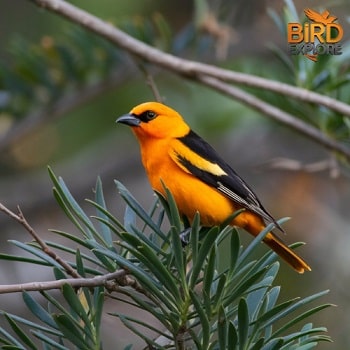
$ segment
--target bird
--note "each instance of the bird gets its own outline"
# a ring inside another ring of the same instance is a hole
[[[157,102],[144,102],[132,108],[130,112],[119,117],[115,122],[127,125],[131,128],[139,142],[142,162],[153,190],[166,197],[165,187],[169,189],[173,196],[179,211],[191,224],[197,212],[200,214],[200,222],[203,227],[217,226],[223,223],[237,210],[243,209],[241,213],[231,221],[230,225],[242,228],[255,237],[271,222],[281,231],[285,232],[282,228],[263,206],[257,196],[249,186],[217,152],[211,145],[194,132],[179,113],[167,105]],[[273,232],[268,232],[263,241],[297,272],[311,271],[310,266],[292,250]]]
[[[314,22],[319,23],[321,23],[325,25],[332,23],[337,20],[337,17],[335,16],[330,16],[330,12],[327,10],[326,10],[321,13],[318,12],[309,8],[305,8],[307,9],[304,9],[304,12],[307,17]]]

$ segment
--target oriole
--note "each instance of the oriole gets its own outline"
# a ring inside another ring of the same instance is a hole
[[[155,102],[147,102],[134,107],[129,113],[118,118],[116,122],[125,124],[131,127],[139,142],[143,164],[153,189],[165,195],[163,182],[171,192],[181,214],[186,216],[191,223],[197,211],[199,211],[202,226],[212,226],[221,224],[238,209],[245,208],[230,224],[243,228],[255,237],[266,227],[266,223],[274,223],[276,227],[283,231],[272,216],[266,211],[255,194],[245,182],[219,155],[211,146],[193,131],[176,111],[163,104]],[[265,243],[298,272],[302,273],[306,270],[311,270],[310,266],[301,258],[289,248],[273,233],[269,232],[264,239]]]

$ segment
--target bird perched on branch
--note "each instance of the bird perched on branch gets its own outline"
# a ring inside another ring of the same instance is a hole
[[[155,102],[147,102],[134,107],[129,113],[118,118],[116,122],[125,124],[131,127],[139,142],[141,150],[142,161],[152,187],[165,196],[164,184],[172,193],[181,214],[186,216],[191,223],[197,211],[200,213],[201,225],[206,226],[220,225],[238,209],[246,209],[232,220],[231,225],[243,228],[255,237],[265,228],[267,223],[274,223],[279,230],[284,230],[264,208],[255,194],[245,182],[219,155],[211,146],[193,131],[189,127],[179,113],[163,104]],[[264,238],[264,242],[299,273],[312,269],[307,263],[289,248],[273,233],[269,232]]]

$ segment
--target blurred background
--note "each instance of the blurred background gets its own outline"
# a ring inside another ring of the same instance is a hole
[[[44,238],[58,240],[48,229],[70,230],[70,224],[55,202],[47,169],[48,164],[62,178],[85,209],[84,198],[92,198],[97,176],[101,176],[110,210],[122,219],[125,205],[118,196],[113,180],[118,178],[146,208],[150,207],[154,198],[141,165],[138,146],[129,129],[114,123],[117,117],[129,111],[135,104],[155,99],[146,81],[147,74],[152,76],[165,103],[179,111],[197,133],[207,139],[254,189],[266,207],[277,218],[288,216],[293,218],[284,225],[289,235],[282,238],[289,242],[302,241],[308,243],[298,250],[314,270],[299,276],[282,263],[279,283],[284,283],[282,297],[306,296],[329,288],[331,293],[323,300],[338,305],[312,317],[314,324],[327,327],[335,343],[321,345],[325,349],[350,349],[350,254],[350,237],[349,214],[350,203],[349,168],[346,162],[315,143],[239,103],[206,88],[135,59],[103,40],[53,14],[38,8],[26,0],[0,0],[0,134],[0,201],[12,210],[19,205],[30,223]],[[295,1],[296,13],[304,20],[303,9],[307,7],[317,10],[327,9],[337,17],[344,29],[343,56],[326,57],[315,64],[303,57],[290,57],[287,52],[284,21],[293,18],[292,3],[274,0],[254,1],[207,0],[166,2],[159,0],[110,1],[73,0],[72,3],[112,23],[136,37],[162,49],[180,56],[301,86],[349,102],[349,64],[350,6],[348,1]],[[271,93],[249,89],[252,93],[318,127],[331,136],[349,145],[349,125],[343,117],[318,106],[305,104]],[[53,278],[50,270],[43,268],[27,271],[27,266],[1,262],[0,283],[6,284]],[[0,252],[19,253],[7,240],[29,241],[31,237],[16,223],[0,212]],[[117,347],[130,342],[131,335],[116,323],[116,319],[106,317],[106,343]],[[0,295],[0,307],[18,313],[22,312],[23,306],[20,295]],[[247,234],[241,233],[244,245],[251,241]]]

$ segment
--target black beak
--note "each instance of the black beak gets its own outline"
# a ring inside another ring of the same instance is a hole
[[[126,114],[124,115],[123,115],[116,120],[116,123],[120,123],[125,124],[131,126],[139,126],[141,121],[139,121],[141,120],[134,115],[132,114]]]

